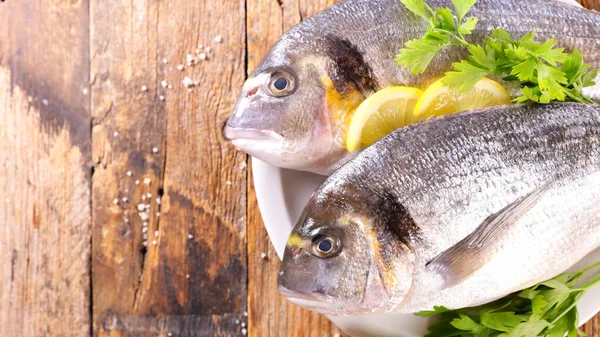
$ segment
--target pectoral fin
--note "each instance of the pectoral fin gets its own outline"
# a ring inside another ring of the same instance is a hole
[[[498,212],[490,216],[473,232],[462,240],[439,255],[428,263],[427,267],[437,271],[443,276],[446,287],[451,287],[461,282],[474,272],[479,269],[492,257],[502,244],[503,237],[517,224],[519,219],[525,215],[539,200],[542,195],[548,190],[552,183],[548,183],[525,196],[510,204]]]

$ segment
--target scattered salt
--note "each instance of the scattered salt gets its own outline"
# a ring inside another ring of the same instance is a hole
[[[247,311],[243,313],[244,316],[248,316],[248,312]]]
[[[192,234],[188,234],[188,239],[193,239],[193,235]]]
[[[266,253],[265,255],[264,251],[262,254],[261,252],[261,259],[266,259],[267,255]]]
[[[168,82],[166,80],[162,80],[161,82],[161,86],[164,88],[167,88],[168,86]]]
[[[156,202],[159,206],[161,203],[161,198],[159,197],[156,198]]]
[[[184,69],[184,65],[180,64],[181,65],[177,65],[177,69],[180,71],[182,71]]]
[[[160,212],[156,212],[155,215],[158,217],[160,217],[161,213]]]
[[[166,64],[168,63],[168,60],[165,58],[163,58],[162,61],[165,65]]]
[[[189,279],[190,277],[190,275],[188,274],[186,274],[186,278]]]
[[[127,197],[123,197],[122,200],[124,203],[128,202],[128,198]]]
[[[114,131],[113,136],[114,138],[115,136],[115,138],[119,136],[119,132],[118,131]]]
[[[148,231],[148,227],[143,227],[142,229],[142,233],[146,233]]]
[[[149,178],[145,178],[144,180],[144,184],[149,185],[151,183],[151,179]]]
[[[146,197],[150,199],[151,197],[152,199],[152,194],[150,193],[146,193]]]
[[[137,207],[138,211],[143,212],[145,209],[145,204],[138,204]]]
[[[214,41],[217,43],[221,43],[223,39],[222,38],[220,35],[218,35],[214,37]]]
[[[241,327],[245,327],[246,325],[245,321],[244,323],[243,321],[241,324]]]
[[[247,168],[247,164],[245,161],[240,164],[240,169],[243,170]]]
[[[139,185],[140,183],[139,179],[138,181],[137,179],[135,182],[136,185]]]
[[[192,80],[187,76],[186,76],[182,82],[185,87],[188,88],[194,85],[194,81]]]
[[[144,247],[147,247],[147,241],[143,241],[143,243],[142,243]]]
[[[31,103],[33,102],[33,97],[32,96],[28,96],[27,99],[28,102]]]
[[[118,198],[115,198],[113,201],[114,204],[118,204],[119,201]]]
[[[207,54],[205,53],[200,53],[199,56],[200,60],[204,61],[205,60],[207,59]]]
[[[211,47],[206,47],[205,50],[206,53],[210,53],[212,49]]]
[[[88,95],[89,93],[89,89],[87,88],[86,88],[82,89],[83,96],[84,95]]]
[[[160,94],[159,99],[160,101],[164,101],[165,100],[165,96],[161,95]]]
[[[157,153],[159,151],[157,147],[153,147],[152,150],[153,153]]]
[[[197,63],[197,60],[195,56],[191,54],[187,54],[186,59],[186,61],[188,65],[189,66],[193,65]]]
[[[49,101],[46,99],[42,99],[42,103],[43,105],[48,106],[49,105]]]
[[[146,90],[147,92],[148,88],[146,85],[142,85],[141,87],[141,91],[145,92]]]
[[[159,236],[159,232],[157,229],[154,233],[154,236],[157,237]]]
[[[157,240],[153,240],[152,243],[153,245],[157,245]]]
[[[141,199],[144,200],[146,200],[146,196],[144,195],[142,195]]]
[[[129,218],[124,218],[124,222],[127,223],[129,223],[130,219],[129,221]]]
[[[247,333],[247,329],[243,328],[241,331],[243,335],[246,335]]]

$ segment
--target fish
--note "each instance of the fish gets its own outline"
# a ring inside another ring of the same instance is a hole
[[[451,64],[464,58],[467,52],[461,47],[445,49],[433,60],[428,70],[422,75],[411,75],[408,70],[398,66],[393,59],[408,40],[422,37],[427,27],[425,22],[411,13],[397,0],[346,0],[335,4],[287,31],[276,43],[248,78],[223,129],[223,135],[239,149],[274,166],[328,175],[357,154],[348,151],[345,145],[346,133],[354,112],[363,100],[377,91],[390,86],[409,86],[424,89],[451,69]],[[470,38],[479,43],[493,29],[502,28],[519,37],[536,29],[538,40],[556,39],[559,45],[569,51],[578,48],[584,56],[585,62],[600,68],[600,13],[548,0],[478,0],[469,15],[479,18],[479,23]],[[600,84],[586,89],[584,93],[594,99],[600,99]],[[433,8],[453,6],[449,0],[427,0]]]
[[[440,305],[455,309],[483,304],[556,276],[600,246],[600,105],[585,105],[573,103],[557,103],[548,105],[512,105],[476,110],[434,118],[399,129],[363,151],[325,180],[312,195],[287,241],[278,278],[279,291],[291,302],[315,311],[332,315],[359,315],[390,312],[413,313]]]

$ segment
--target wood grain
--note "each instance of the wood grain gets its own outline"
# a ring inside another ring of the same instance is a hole
[[[223,122],[234,103],[235,93],[244,80],[245,40],[244,1],[112,1],[92,1],[91,14],[92,76],[95,80],[92,92],[92,109],[94,120],[92,152],[96,169],[93,188],[94,253],[93,266],[95,330],[99,336],[152,336],[161,335],[184,336],[228,336],[241,334],[246,309],[246,185],[245,155],[234,150],[220,135]],[[179,71],[176,65],[185,64],[188,53],[200,57],[196,50],[201,44],[212,47],[207,60]],[[181,84],[185,76],[199,82],[188,89]],[[213,42],[216,35],[222,35],[222,43]]]
[[[0,336],[90,336],[90,281],[89,270],[90,248],[90,185],[89,128],[90,122],[89,97],[84,94],[89,82],[88,49],[89,41],[87,11],[87,1],[67,2],[42,0],[34,2],[13,1],[0,4],[0,188],[3,192],[0,202],[0,310]]]

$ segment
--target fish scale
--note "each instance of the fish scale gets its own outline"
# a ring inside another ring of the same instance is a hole
[[[307,251],[299,258],[291,259],[289,251],[298,247],[288,244],[282,265],[280,282],[284,292],[293,302],[299,290],[305,300],[313,286],[330,297],[317,304],[299,301],[312,309],[331,314],[362,314],[372,312],[413,312],[439,305],[455,308],[484,303],[557,275],[600,246],[600,106],[569,103],[545,105],[517,105],[497,107],[434,118],[397,130],[365,150],[329,177],[315,192],[291,235],[309,245],[331,231],[331,236],[340,240],[342,248],[339,256],[320,260]],[[345,274],[339,280],[350,279],[346,271],[375,264],[379,266],[380,289],[370,272],[364,272],[371,277],[367,285],[363,275],[334,285],[318,273],[326,269],[326,275]],[[475,250],[460,244],[469,237],[477,238],[487,228],[495,233],[491,241],[482,240],[483,244]],[[299,285],[294,276],[298,270],[315,276]],[[354,293],[357,287],[363,290],[366,297],[357,302]],[[376,239],[385,238],[385,242],[367,245],[375,239],[364,233],[376,233]],[[528,205],[522,214],[516,211],[522,205]],[[385,249],[385,261],[377,258]],[[497,219],[511,219],[506,224]],[[339,218],[347,219],[340,226]]]

